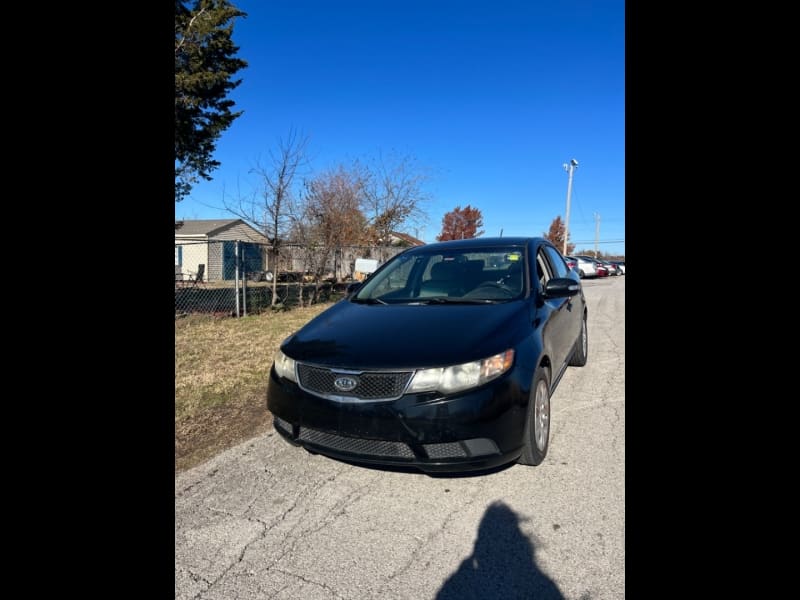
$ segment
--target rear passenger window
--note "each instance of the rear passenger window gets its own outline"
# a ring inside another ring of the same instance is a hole
[[[544,246],[544,249],[549,259],[551,265],[555,271],[554,277],[561,278],[568,277],[569,269],[560,253],[551,246]]]

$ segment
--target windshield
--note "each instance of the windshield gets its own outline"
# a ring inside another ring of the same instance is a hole
[[[527,270],[525,254],[521,246],[500,246],[458,251],[415,250],[398,255],[391,260],[380,270],[370,277],[352,298],[353,302],[394,304],[401,303],[431,304],[452,303],[489,303],[509,301],[524,296],[527,290],[525,274]]]

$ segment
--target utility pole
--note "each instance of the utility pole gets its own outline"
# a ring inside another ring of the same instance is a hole
[[[598,251],[599,228],[600,220],[600,216],[598,213],[594,213],[595,218],[596,222],[595,241],[595,249],[594,254],[597,259]]]
[[[562,254],[566,255],[567,251],[569,227],[570,203],[574,170],[578,167],[578,161],[573,158],[568,165],[566,162],[563,166],[566,171],[567,171],[569,176],[568,181],[568,185],[566,201],[566,213],[565,222],[564,241]]]

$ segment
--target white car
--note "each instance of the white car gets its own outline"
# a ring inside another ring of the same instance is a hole
[[[576,265],[573,270],[574,270],[579,274],[580,278],[591,277],[596,277],[597,275],[596,267],[594,262],[581,257],[564,257],[570,260],[575,261]]]

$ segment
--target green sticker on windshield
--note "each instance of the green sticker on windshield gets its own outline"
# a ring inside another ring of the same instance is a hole
[[[506,260],[510,262],[515,262],[520,260],[521,259],[521,255],[518,251],[517,253],[509,254],[506,255]]]

